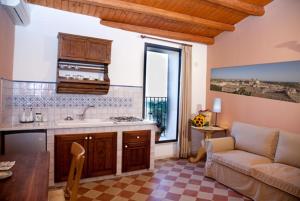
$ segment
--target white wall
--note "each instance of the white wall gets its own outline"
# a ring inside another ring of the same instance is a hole
[[[57,44],[57,36],[58,32],[62,32],[106,39],[113,40],[112,51],[112,61],[109,67],[109,76],[111,80],[111,84],[120,85],[142,86],[143,80],[144,43],[147,42],[179,48],[181,46],[171,43],[141,39],[139,33],[132,32],[106,27],[100,24],[98,18],[67,12],[35,5],[30,5],[31,13],[31,23],[26,27],[16,26],[15,35],[14,61],[13,78],[15,80],[46,81],[56,81]],[[207,46],[199,43],[190,43],[193,45],[192,64],[192,113],[196,111],[197,104],[201,104],[205,108],[206,72]]]

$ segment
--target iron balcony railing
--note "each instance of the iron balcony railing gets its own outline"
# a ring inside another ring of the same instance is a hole
[[[146,97],[145,104],[145,118],[148,119],[155,121],[162,132],[162,135],[165,135],[167,126],[168,116],[168,98],[166,97]]]

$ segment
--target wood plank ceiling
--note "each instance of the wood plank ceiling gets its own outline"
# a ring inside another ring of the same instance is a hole
[[[214,44],[214,37],[225,31],[234,31],[234,25],[247,17],[251,15],[260,16],[264,15],[264,6],[273,0],[27,0],[31,3],[86,15],[98,17],[101,19],[101,24],[111,27],[148,34],[168,38],[208,44]]]

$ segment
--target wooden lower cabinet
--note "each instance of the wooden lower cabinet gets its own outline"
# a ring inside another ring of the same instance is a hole
[[[71,146],[72,142],[76,142],[80,144],[85,148],[86,152],[84,166],[82,174],[82,178],[93,177],[105,175],[115,174],[116,172],[117,137],[117,133],[93,133],[91,134],[78,134],[56,135],[55,138],[55,152],[54,161],[55,165],[54,172],[55,177],[54,180],[56,182],[66,181],[68,176],[69,171],[72,157],[70,153]]]
[[[106,175],[108,175],[116,173],[116,155],[117,151],[116,146],[116,133],[101,133],[99,134],[94,134],[89,144],[88,153],[89,160],[88,161],[88,176],[91,177]]]
[[[122,172],[126,172],[144,169],[148,169],[150,166],[150,147],[151,131],[149,130],[143,130],[139,131],[129,131],[123,132],[123,145]]]

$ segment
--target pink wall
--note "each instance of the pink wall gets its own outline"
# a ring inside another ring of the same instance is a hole
[[[210,108],[215,97],[221,97],[223,102],[222,107],[223,111],[219,116],[220,124],[226,126],[231,126],[232,121],[241,121],[264,126],[275,127],[300,134],[300,104],[261,98],[230,94],[226,93],[210,91],[209,87],[210,81],[210,72],[211,68],[220,67],[226,67],[255,64],[269,63],[287,61],[300,60],[300,0],[276,0],[265,7],[266,12],[264,16],[260,17],[250,17],[236,25],[236,29],[233,33],[227,32],[223,33],[217,37],[214,45],[208,47],[208,61],[207,84],[207,106]]]
[[[14,35],[15,29],[14,25],[6,12],[2,6],[0,4],[0,78],[2,77],[8,79],[12,79],[13,64],[14,44]]]

